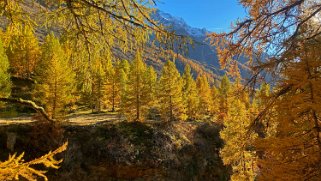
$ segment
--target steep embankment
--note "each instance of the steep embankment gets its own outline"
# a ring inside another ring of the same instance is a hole
[[[69,141],[68,150],[60,155],[64,160],[61,168],[58,171],[52,170],[47,174],[50,180],[60,181],[65,180],[88,180],[92,181],[99,180],[171,180],[175,181],[198,180],[228,180],[228,169],[222,163],[218,154],[222,142],[219,138],[219,128],[213,123],[206,123],[186,122],[164,123],[158,122],[146,124],[138,123],[119,122],[117,123],[103,123],[98,125],[84,126],[72,126],[68,125],[59,129],[47,128],[42,125],[33,126],[29,124],[28,125],[0,126],[0,159],[3,160],[7,158],[9,151],[6,145],[11,143],[12,148],[12,139],[16,136],[14,148],[14,152],[21,152],[25,150],[28,156],[27,160],[40,155],[58,145],[65,140]]]

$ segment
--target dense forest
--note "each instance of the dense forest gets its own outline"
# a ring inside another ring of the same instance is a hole
[[[208,33],[207,38],[216,50],[222,74],[209,70],[206,65],[185,57],[195,42],[191,37],[180,34],[163,25],[151,16],[157,11],[157,1],[118,0],[1,0],[0,8],[0,180],[198,180],[321,180],[321,3],[317,0],[238,0],[247,13],[246,18],[234,22],[229,33]],[[21,119],[29,119],[24,124]]]

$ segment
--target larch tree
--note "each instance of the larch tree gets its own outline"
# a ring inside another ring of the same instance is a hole
[[[271,89],[269,84],[265,83],[263,83],[262,85],[261,83],[260,90],[259,88],[258,92],[256,96],[258,101],[258,104],[263,105],[265,105],[267,102],[270,95],[271,90],[269,89]]]
[[[34,71],[38,60],[41,53],[39,45],[38,40],[34,33],[34,29],[30,26],[27,25],[23,26],[18,24],[17,26],[12,25],[7,28],[6,34],[9,38],[9,44],[7,48],[7,54],[10,62],[12,75],[23,78],[30,78]]]
[[[186,106],[186,113],[188,117],[188,119],[195,120],[197,117],[199,101],[198,89],[197,88],[196,83],[192,75],[190,66],[186,64],[183,76],[183,81],[184,85],[183,87],[184,99]]]
[[[159,98],[159,102],[161,110],[162,118],[163,116],[164,120],[170,121],[179,120],[185,120],[187,119],[186,110],[183,98],[183,81],[174,63],[170,61],[167,61],[165,65],[163,67],[161,76],[159,80],[158,94]]]
[[[230,180],[250,180],[254,181],[256,177],[258,171],[257,166],[257,159],[256,152],[254,148],[254,144],[258,135],[256,132],[249,132],[252,122],[254,118],[256,107],[255,101],[251,105],[250,97],[248,92],[244,91],[240,80],[240,76],[236,77],[235,81],[231,84],[227,76],[224,76],[221,82],[220,90],[221,102],[221,110],[223,110],[224,117],[222,117],[223,124],[224,128],[220,131],[220,135],[224,142],[224,146],[220,153],[222,159],[224,164],[232,166],[233,173]]]
[[[144,87],[143,91],[145,92],[144,95],[146,103],[146,104],[148,107],[149,108],[155,107],[156,103],[157,105],[156,93],[157,75],[157,74],[153,67],[152,66],[148,66],[147,69],[144,74]]]
[[[218,88],[214,85],[213,85],[211,89],[212,104],[211,107],[211,115],[215,117],[215,119],[217,119],[220,112],[220,96]]]
[[[256,117],[250,127],[249,131],[255,131],[255,126],[268,119],[267,126],[273,126],[273,132],[258,141],[256,147],[262,154],[258,163],[260,169],[258,179],[265,180],[320,180],[320,143],[321,134],[319,110],[320,76],[320,36],[321,32],[320,23],[321,2],[312,0],[302,0],[244,1],[239,1],[248,11],[248,16],[241,21],[237,21],[233,26],[231,32],[219,34],[212,34],[222,67],[228,66],[234,57],[245,56],[254,60],[249,62],[254,74],[250,81],[252,88],[256,88],[255,84],[265,77],[266,73],[274,75],[276,86],[266,102],[264,107]],[[273,115],[273,119],[268,118]],[[262,57],[266,58],[260,61]],[[269,56],[261,56],[268,54]]]
[[[128,75],[130,71],[130,65],[128,61],[127,60],[123,60],[121,61],[120,61],[117,67],[117,71],[119,72],[117,78],[118,76],[119,87],[119,91],[121,96],[121,100],[122,102],[127,89],[128,79]]]
[[[1,39],[0,42],[0,97],[9,97],[9,96],[11,92],[11,83],[9,71],[9,63],[8,58],[5,52],[5,50],[3,46]]]
[[[260,172],[259,179],[274,180],[287,178],[293,180],[318,180],[321,175],[320,167],[321,159],[321,125],[320,121],[321,99],[321,76],[320,68],[321,64],[320,41],[311,40],[299,43],[283,56],[288,59],[281,71],[282,75],[282,81],[278,84],[276,93],[280,95],[279,90],[283,90],[286,86],[287,92],[274,99],[272,106],[270,99],[267,105],[271,105],[269,115],[273,107],[276,117],[273,119],[269,119],[269,125],[273,125],[275,130],[264,138],[258,140],[257,145],[258,150],[264,151],[263,157],[259,160]]]
[[[109,102],[111,103],[112,107],[112,111],[114,111],[119,108],[121,113],[124,114],[125,103],[127,87],[128,87],[128,76],[130,69],[130,65],[127,60],[123,60],[121,61],[116,61],[114,66],[110,65],[108,66],[109,73],[108,78],[107,87],[109,87],[109,92],[107,88],[107,90],[105,93],[109,98]]]
[[[101,57],[98,56],[93,60],[91,70],[92,68],[92,75],[91,75],[93,80],[92,81],[92,98],[94,103],[93,107],[94,107],[95,112],[101,112],[103,107],[103,98],[105,93],[107,93],[104,90],[104,84],[106,80],[106,73],[103,65],[102,64],[103,61],[99,60]]]
[[[264,110],[268,105],[270,101],[270,97],[272,97],[272,93],[270,89],[270,85],[264,82],[265,83],[262,83],[259,89],[258,89],[252,102],[253,111],[252,115],[254,120],[258,114],[264,111]],[[255,128],[257,132],[265,137],[271,136],[271,135],[275,134],[275,128],[277,125],[276,121],[274,120],[277,116],[277,112],[275,111],[275,107],[271,107],[268,114],[258,122]]]
[[[127,119],[132,120],[139,121],[143,121],[144,117],[145,116],[147,107],[146,103],[145,90],[144,92],[145,86],[144,75],[146,71],[147,70],[146,65],[142,58],[142,53],[138,50],[136,53],[134,61],[131,64],[131,66],[128,77],[128,82],[125,103],[125,109],[124,111],[126,115]]]
[[[231,95],[231,84],[229,78],[225,75],[224,75],[221,81],[219,89],[219,100],[220,104],[219,111],[219,119],[223,122],[228,114],[230,105],[229,104],[230,100],[229,96]]]
[[[74,78],[75,76],[72,70],[67,57],[58,39],[52,34],[50,34],[45,38],[45,42],[42,48],[42,53],[41,60],[36,68],[36,78],[37,82],[34,94],[35,99],[45,106],[46,109],[50,116],[54,119],[62,115],[64,111],[64,107],[69,103],[72,98],[72,93],[74,89]]]
[[[19,98],[31,100],[32,96],[32,92],[34,87],[34,83],[33,76],[35,71],[35,67],[38,61],[41,52],[39,46],[37,37],[34,35],[34,31],[32,27],[28,25],[22,25],[18,23],[16,24],[9,24],[3,36],[6,36],[3,38],[6,43],[6,53],[7,53],[10,65],[10,71],[12,83],[12,93],[10,98]],[[16,108],[20,109],[23,107],[18,107]]]
[[[207,78],[206,75],[199,75],[197,78],[196,82],[200,99],[199,104],[199,115],[202,117],[207,116],[211,113],[210,112],[212,105],[211,87],[210,86]]]
[[[116,69],[117,69],[117,67],[113,65],[112,61],[113,60],[109,59],[106,64],[105,73],[106,71],[106,80],[104,84],[104,89],[105,103],[106,107],[111,108],[110,111],[115,112],[117,108],[118,102],[119,104],[120,98],[118,92],[117,77],[116,73],[118,73]]]
[[[119,68],[123,70],[124,72],[124,73],[128,74],[130,70],[130,65],[128,61],[129,60],[125,60],[125,59],[121,61],[119,65]]]
[[[231,104],[228,115],[224,121],[224,127],[222,131],[220,131],[220,136],[223,140],[225,144],[224,145],[220,152],[220,155],[225,165],[229,165],[232,167],[233,173],[231,177],[231,181],[238,181],[243,180],[254,181],[256,176],[256,153],[253,146],[254,141],[257,136],[254,132],[248,135],[248,129],[251,124],[251,118],[248,110],[245,105],[245,103],[238,99],[236,99],[231,102]]]
[[[125,69],[121,68],[119,74],[119,79],[118,77],[119,83],[120,99],[120,106],[119,104],[120,110],[120,114],[121,116],[125,115],[126,107],[126,101],[128,89],[128,74]]]

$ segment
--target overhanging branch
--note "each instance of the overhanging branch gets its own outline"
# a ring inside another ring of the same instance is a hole
[[[42,115],[46,120],[50,122],[54,122],[54,120],[50,118],[50,117],[47,113],[43,107],[39,106],[34,102],[29,100],[25,100],[20,98],[8,98],[0,97],[0,102],[4,102],[8,103],[19,104],[24,106],[29,107],[33,109],[38,113]]]

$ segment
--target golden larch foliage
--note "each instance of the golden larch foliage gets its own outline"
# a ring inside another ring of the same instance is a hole
[[[38,177],[42,177],[43,179],[47,181],[48,179],[45,174],[47,171],[43,170],[39,170],[34,168],[33,167],[37,165],[42,165],[48,168],[58,169],[60,163],[64,160],[57,160],[53,157],[60,153],[66,150],[67,148],[68,142],[67,142],[62,145],[62,146],[51,152],[51,151],[47,154],[28,162],[25,162],[23,158],[24,154],[25,153],[23,153],[19,155],[15,154],[9,156],[8,160],[4,161],[5,162],[0,162],[0,180],[5,181],[16,180],[20,180],[21,177],[29,181],[36,181]]]

